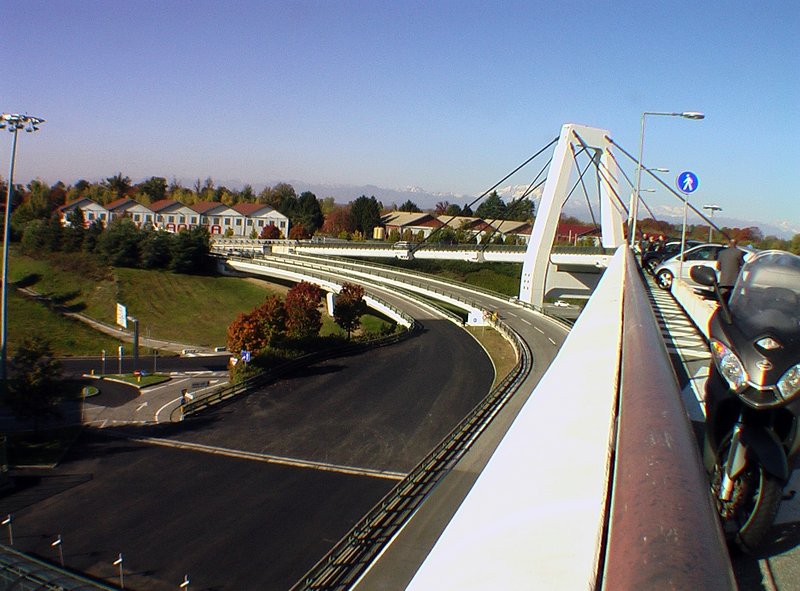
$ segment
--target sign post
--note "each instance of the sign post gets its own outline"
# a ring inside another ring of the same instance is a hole
[[[677,187],[684,195],[683,220],[681,244],[681,255],[679,267],[679,277],[683,280],[683,265],[685,253],[686,236],[688,201],[688,195],[696,191],[699,184],[699,180],[696,174],[690,171],[684,171],[679,174],[676,180]]]

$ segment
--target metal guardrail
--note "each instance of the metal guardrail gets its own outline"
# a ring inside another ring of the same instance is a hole
[[[515,296],[510,296],[479,286],[468,284],[447,278],[418,271],[413,271],[400,267],[373,262],[355,262],[339,258],[333,258],[320,255],[310,255],[297,254],[293,255],[269,255],[247,260],[255,261],[260,260],[280,262],[289,258],[293,261],[307,260],[312,264],[322,261],[335,266],[338,272],[348,268],[354,270],[369,269],[370,274],[415,286],[436,293],[447,294],[450,298],[458,300],[477,308],[483,307],[480,302],[459,297],[442,289],[433,289],[426,283],[414,280],[414,276],[424,277],[427,281],[444,284],[461,289],[466,289],[540,313],[569,331],[572,327],[572,323],[533,304],[520,300]]]
[[[698,446],[680,397],[680,390],[662,338],[641,281],[633,255],[628,250],[623,307],[623,330],[617,440],[610,515],[602,588],[611,591],[622,589],[698,589],[728,591],[737,587],[699,453]]]
[[[417,466],[338,542],[290,591],[345,591],[360,577],[371,562],[400,530],[441,479],[449,472],[493,418],[502,408],[531,370],[532,364],[532,354],[528,346],[517,333],[501,322],[495,327],[511,337],[518,357],[517,363],[512,370]]]
[[[20,591],[113,591],[118,588],[56,566],[50,563],[20,552],[9,546],[0,544],[0,589]]]
[[[327,257],[315,255],[289,255],[294,266],[299,265],[305,268],[318,270],[325,269],[330,265],[335,265],[337,272],[341,273],[342,269],[348,269],[356,272],[364,268],[370,269],[368,274],[399,282],[461,302],[471,307],[481,309],[485,307],[479,302],[431,285],[429,283],[438,283],[462,289],[467,289],[503,301],[523,304],[515,298],[481,287],[471,285],[441,277],[416,271],[412,273],[405,269],[377,263],[348,262],[339,258],[334,259]],[[269,264],[286,265],[287,256],[267,255],[247,260],[256,263],[262,260]],[[417,281],[413,279],[413,275],[423,276],[427,282]],[[528,308],[543,313],[538,307],[528,304]]]

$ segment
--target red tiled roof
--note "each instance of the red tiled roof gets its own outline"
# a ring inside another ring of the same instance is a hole
[[[181,204],[177,200],[171,199],[165,199],[159,200],[154,202],[149,205],[149,207],[152,211],[157,212],[176,204]]]
[[[205,201],[203,202],[198,202],[188,207],[200,214],[204,214],[213,209],[220,207],[229,207],[224,204],[220,202]]]
[[[271,212],[275,209],[270,206],[265,204],[255,203],[239,203],[231,207],[235,210],[245,216],[250,216],[257,212],[262,211],[260,210],[264,209]]]
[[[133,205],[137,203],[135,200],[126,197],[122,197],[107,204],[105,207],[107,210],[112,211],[115,209],[118,209],[127,205]]]

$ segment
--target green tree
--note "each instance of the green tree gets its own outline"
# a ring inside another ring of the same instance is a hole
[[[158,269],[167,268],[170,262],[172,254],[172,243],[174,235],[164,231],[152,229],[148,229],[143,231],[139,246],[140,253],[139,258],[140,266],[145,269]]]
[[[302,281],[293,286],[287,293],[284,304],[286,312],[286,331],[289,336],[298,339],[304,339],[318,335],[322,325],[321,314],[319,307],[323,292],[317,285]]]
[[[421,212],[421,209],[417,206],[418,205],[409,199],[408,199],[398,207],[398,211],[407,212],[411,212],[415,213],[417,212]]]
[[[131,180],[128,176],[123,176],[121,172],[119,172],[115,175],[105,179],[104,184],[112,196],[112,200],[125,196],[131,187]]]
[[[313,235],[322,226],[325,219],[319,202],[317,198],[312,192],[307,191],[300,194],[298,201],[295,219],[291,220],[292,224],[298,224],[303,226],[309,236]]]
[[[345,282],[342,286],[341,290],[335,300],[334,311],[334,320],[340,327],[346,331],[348,340],[350,339],[352,332],[360,327],[361,317],[365,312],[367,308],[363,298],[365,291],[362,286]]]
[[[354,229],[359,231],[364,237],[372,237],[374,227],[380,224],[382,206],[373,195],[368,199],[364,194],[350,203],[350,215],[353,221]]]
[[[476,210],[477,216],[486,220],[501,219],[505,219],[507,209],[505,204],[496,191],[492,191],[480,204]]]
[[[506,219],[520,221],[528,221],[533,220],[535,212],[535,207],[533,201],[526,197],[525,198],[514,200],[508,207],[506,213]]]
[[[14,414],[21,418],[34,420],[38,431],[42,419],[58,414],[57,405],[60,400],[58,385],[61,378],[61,365],[54,356],[49,342],[42,338],[24,338],[11,362],[11,374],[14,378],[10,380],[6,401]]]
[[[112,221],[106,229],[99,237],[98,250],[112,266],[131,267],[138,267],[140,254],[139,247],[142,234],[129,218],[119,218]]]
[[[167,182],[165,178],[153,176],[141,183],[138,187],[140,193],[144,198],[146,203],[152,203],[166,198],[167,192]]]
[[[67,217],[68,225],[62,229],[62,250],[66,252],[77,252],[81,250],[86,233],[85,222],[83,211],[79,208],[75,208]]]
[[[174,236],[172,242],[171,262],[169,266],[170,270],[176,273],[195,273],[203,271],[206,267],[210,250],[210,238],[207,230],[203,227],[195,227],[188,230],[183,230]]]

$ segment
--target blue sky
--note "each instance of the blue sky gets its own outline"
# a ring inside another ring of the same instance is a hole
[[[16,179],[74,182],[81,177],[96,181],[121,171],[135,182],[154,176],[259,183],[298,179],[313,183],[372,184],[393,189],[419,185],[428,191],[479,194],[556,136],[563,123],[574,122],[609,129],[614,139],[633,154],[637,153],[642,111],[704,111],[707,119],[698,122],[666,117],[648,117],[644,163],[649,166],[695,171],[701,180],[695,201],[720,205],[728,217],[790,225],[800,231],[800,173],[793,141],[800,135],[800,6],[795,1],[731,2],[404,2],[333,1],[305,2],[127,1],[6,1],[4,13],[15,17],[5,22],[0,47],[6,66],[0,110],[26,112],[48,119],[39,134],[20,137]],[[0,143],[0,156],[7,164],[11,141]]]

